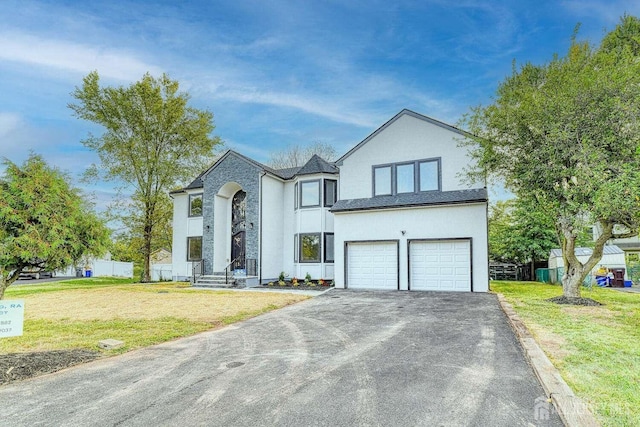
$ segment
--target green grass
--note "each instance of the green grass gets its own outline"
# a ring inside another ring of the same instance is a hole
[[[544,301],[562,294],[561,286],[527,282],[492,282],[491,287],[493,291],[503,294],[531,331],[574,392],[588,403],[604,426],[640,426],[640,294],[626,293],[604,288],[583,289],[582,296],[593,299],[605,305],[600,307],[564,306]]]
[[[97,278],[82,278],[51,282],[47,282],[35,284],[30,284],[24,281],[15,282],[5,291],[5,299],[12,299],[40,293],[77,289],[93,289],[102,287],[117,286],[135,283],[133,279],[127,278],[103,277]]]
[[[10,286],[5,295],[5,299],[24,299],[26,307],[23,336],[0,339],[0,354],[23,352],[81,348],[101,351],[107,355],[121,353],[241,321],[308,298],[307,296],[286,294],[202,290],[190,289],[187,283],[166,282],[146,284],[134,283],[132,279],[104,278],[84,278],[22,286]],[[107,351],[98,349],[97,342],[110,338],[124,341],[125,345],[118,349]]]

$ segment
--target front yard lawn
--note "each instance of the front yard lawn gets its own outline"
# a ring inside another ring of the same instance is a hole
[[[563,294],[560,286],[533,282],[506,282],[496,281],[491,283],[491,290],[504,295],[569,385],[592,409],[597,418],[606,426],[640,426],[640,294],[626,293],[606,288],[582,289],[582,296],[593,299],[605,305],[599,306],[568,306],[551,303],[544,300]]]
[[[308,296],[282,293],[196,290],[183,283],[133,284],[121,279],[103,279],[96,278],[64,281],[41,284],[9,287],[5,295],[6,300],[19,299],[25,300],[24,336],[0,339],[0,359],[11,353],[19,353],[47,351],[55,355],[57,350],[83,350],[100,351],[106,355],[115,354],[189,335],[243,320],[309,298]],[[100,350],[97,342],[108,338],[124,341],[124,347],[112,350]]]

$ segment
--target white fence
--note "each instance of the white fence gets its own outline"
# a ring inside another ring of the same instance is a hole
[[[173,277],[172,276],[172,264],[151,264],[151,281],[171,281]]]
[[[91,276],[96,277],[120,277],[133,278],[133,262],[123,262],[100,260],[93,260],[85,266],[91,268],[81,268],[82,277],[86,276],[87,270],[91,270]],[[59,276],[76,276],[76,268],[72,266],[65,270],[55,272]]]
[[[103,276],[112,277],[122,277],[133,278],[133,262],[102,261],[97,260],[92,263],[92,276],[99,277]]]

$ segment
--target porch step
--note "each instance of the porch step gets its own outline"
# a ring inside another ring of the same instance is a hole
[[[204,275],[199,277],[194,285],[196,287],[221,288],[228,288],[235,287],[237,281],[232,277],[228,277],[228,284],[224,275]]]

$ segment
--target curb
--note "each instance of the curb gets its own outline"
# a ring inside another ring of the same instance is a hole
[[[499,303],[517,337],[520,342],[526,356],[546,394],[553,403],[556,410],[564,424],[568,427],[600,427],[599,423],[582,400],[576,396],[563,379],[558,371],[539,346],[525,325],[520,319],[511,305],[506,300],[502,294],[496,293]]]

